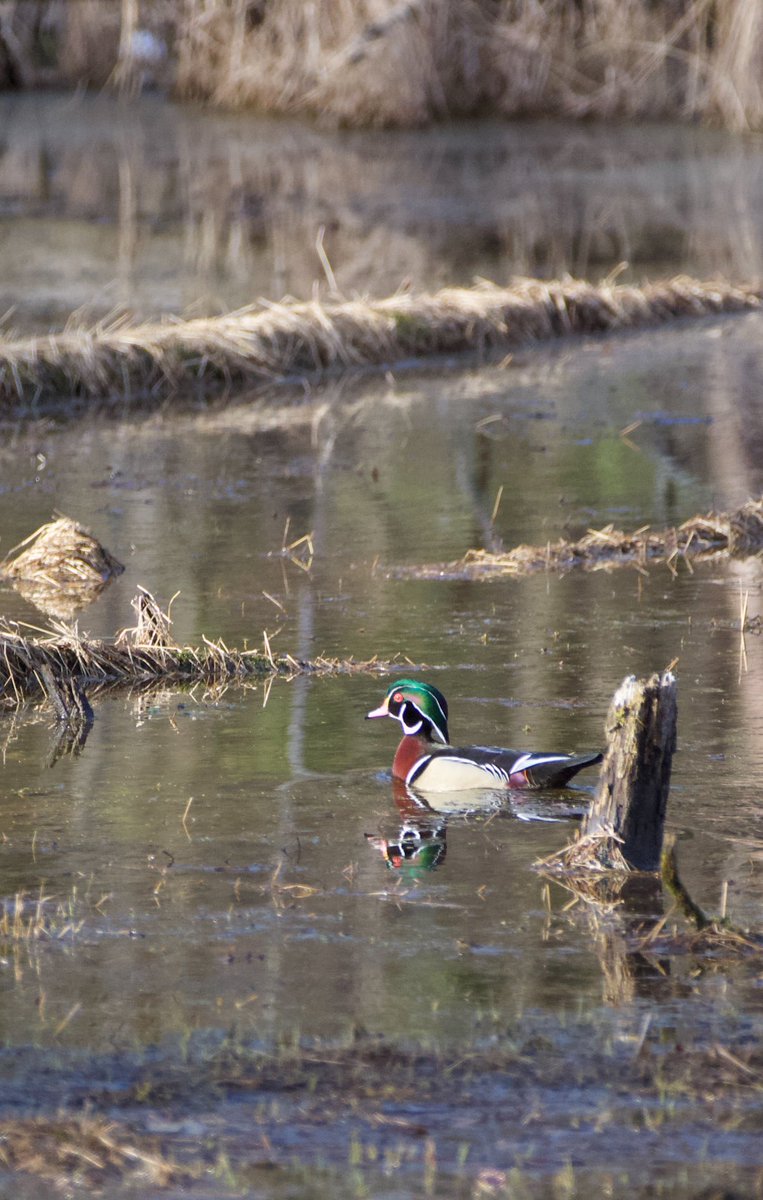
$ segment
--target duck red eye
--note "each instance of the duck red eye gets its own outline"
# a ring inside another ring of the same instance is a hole
[[[401,692],[397,692],[393,697],[393,702],[398,704],[402,704],[403,700],[403,696]]]

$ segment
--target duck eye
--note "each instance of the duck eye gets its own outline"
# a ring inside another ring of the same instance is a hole
[[[396,692],[392,698],[394,703],[399,704],[403,704],[403,696],[401,692]]]

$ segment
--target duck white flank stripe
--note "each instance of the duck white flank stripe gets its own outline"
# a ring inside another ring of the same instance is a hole
[[[432,755],[426,755],[416,761],[406,776],[405,780],[406,784],[411,784],[417,776],[422,771],[429,761],[431,761]]]
[[[564,762],[568,760],[569,755],[535,755],[531,753],[525,753],[518,758],[511,768],[512,774],[531,769],[540,765],[557,762]]]

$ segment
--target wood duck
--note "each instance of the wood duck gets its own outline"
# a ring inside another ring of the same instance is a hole
[[[531,752],[479,746],[457,748],[449,745],[447,701],[435,686],[403,678],[390,686],[381,705],[367,714],[367,718],[390,717],[400,722],[404,734],[393,759],[392,777],[424,791],[445,792],[482,788],[529,788],[564,787],[579,770],[601,762],[602,754],[597,752],[579,755]]]

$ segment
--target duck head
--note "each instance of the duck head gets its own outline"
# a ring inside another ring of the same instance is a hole
[[[403,679],[394,683],[389,687],[381,705],[367,714],[367,719],[386,716],[398,720],[405,735],[421,737],[429,741],[448,744],[448,712],[447,703],[442,693],[434,686],[417,681]]]

